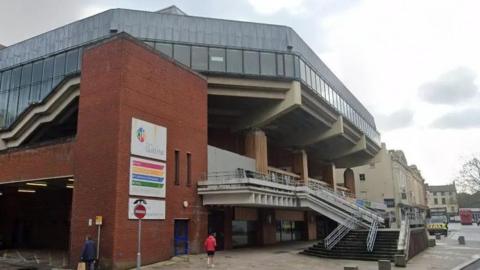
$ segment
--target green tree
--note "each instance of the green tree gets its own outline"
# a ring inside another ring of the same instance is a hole
[[[463,164],[458,176],[456,179],[456,185],[460,187],[461,190],[471,193],[475,193],[480,191],[480,158],[474,157]]]

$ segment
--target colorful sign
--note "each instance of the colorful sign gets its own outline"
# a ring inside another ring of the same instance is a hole
[[[143,211],[138,211],[143,209],[137,209],[137,214],[144,214],[142,219],[147,220],[165,220],[165,200],[145,199],[143,200],[147,203],[141,205],[144,207]],[[139,198],[129,198],[129,205],[128,218],[134,220],[138,219],[135,214],[135,209],[139,204],[135,205],[135,201]]]
[[[145,196],[154,197],[165,198],[166,188],[166,164],[163,162],[149,160],[135,157],[130,157],[130,189],[129,191],[130,195]]]
[[[166,161],[167,157],[166,145],[167,133],[166,128],[161,126],[157,125],[141,120],[132,117],[131,142],[131,154]]]

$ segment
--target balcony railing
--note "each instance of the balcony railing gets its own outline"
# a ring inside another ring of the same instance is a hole
[[[205,177],[205,181],[199,183],[199,187],[211,185],[220,185],[239,186],[253,185],[271,189],[287,191],[293,194],[307,194],[319,200],[327,202],[330,205],[338,208],[352,215],[358,216],[371,222],[375,220],[382,224],[384,220],[373,211],[355,204],[350,197],[346,196],[343,192],[338,192],[327,186],[319,180],[311,179],[306,183],[300,179],[298,175],[276,169],[270,169],[268,175],[253,171],[241,169],[238,169],[230,172],[211,172]]]

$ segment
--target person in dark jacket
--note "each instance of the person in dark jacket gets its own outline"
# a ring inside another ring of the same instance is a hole
[[[81,257],[80,260],[86,263],[86,269],[89,270],[94,270],[95,268],[96,251],[96,247],[95,243],[91,238],[90,236],[87,236],[85,242],[83,246]]]

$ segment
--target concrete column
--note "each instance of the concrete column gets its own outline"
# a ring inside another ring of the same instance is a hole
[[[259,209],[259,214],[258,225],[259,227],[257,231],[257,237],[259,245],[265,245],[274,244],[276,241],[276,232],[275,211],[272,209]]]
[[[307,228],[306,234],[307,232],[306,239],[307,240],[316,240],[317,238],[317,226],[316,217],[315,213],[311,212],[306,212],[305,219],[307,226],[306,230]]]
[[[268,167],[267,144],[267,138],[265,134],[262,130],[257,129],[248,132],[245,137],[245,152],[246,156],[256,159],[256,171],[261,173],[268,174]]]
[[[308,172],[308,159],[307,154],[305,150],[300,150],[296,152],[294,152],[293,165],[293,171],[301,176],[301,179],[307,182],[309,177]]]
[[[228,206],[225,210],[224,215],[225,213],[224,222],[224,248],[225,250],[232,249],[232,228],[233,212],[233,208],[229,207]]]

